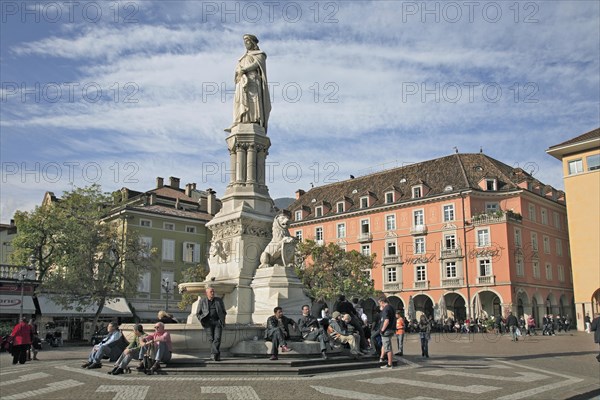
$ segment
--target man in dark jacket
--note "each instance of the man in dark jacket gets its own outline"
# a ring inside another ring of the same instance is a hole
[[[274,307],[274,314],[267,319],[267,326],[265,332],[265,340],[272,342],[272,348],[270,360],[278,360],[278,350],[281,345],[282,352],[286,352],[290,351],[287,345],[286,339],[290,337],[288,325],[292,325],[294,327],[296,326],[295,322],[291,319],[283,315],[283,309],[280,307]]]
[[[215,296],[215,290],[211,287],[206,287],[206,297],[201,299],[198,309],[198,318],[203,328],[207,330],[208,337],[211,344],[211,360],[216,361],[220,361],[220,346],[223,328],[225,327],[225,322],[226,312],[224,304],[221,298]]]
[[[594,342],[598,344],[600,347],[600,313],[596,313],[594,318],[591,323],[590,330],[594,332]],[[600,362],[600,353],[599,353],[596,358],[597,358],[598,362]]]
[[[317,318],[310,314],[310,307],[307,305],[302,305],[302,317],[298,321],[298,328],[302,336],[303,340],[316,341],[320,342],[320,350],[323,359],[327,359],[326,349],[328,340],[328,336],[321,326],[320,328]]]
[[[514,341],[518,341],[517,332],[516,334],[518,324],[518,320],[517,320],[516,316],[514,316],[512,312],[509,312],[509,316],[507,318],[507,325],[511,335],[511,340]]]

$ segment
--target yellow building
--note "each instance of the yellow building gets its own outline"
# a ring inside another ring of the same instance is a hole
[[[577,324],[580,331],[584,329],[584,318],[586,314],[593,318],[593,314],[600,312],[600,128],[551,147],[546,152],[552,156],[562,161],[565,187],[567,198],[567,210],[570,245]]]

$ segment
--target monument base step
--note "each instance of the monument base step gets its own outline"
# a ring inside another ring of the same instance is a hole
[[[379,356],[364,356],[359,359],[355,359],[346,355],[329,355],[327,360],[320,358],[303,358],[290,356],[286,354],[280,355],[278,360],[269,360],[268,355],[257,358],[224,357],[218,362],[199,358],[175,356],[165,367],[161,369],[161,373],[167,375],[199,375],[204,376],[209,375],[220,376],[239,375],[268,376],[307,376],[325,373],[337,372],[380,367]],[[394,361],[395,366],[398,361]]]

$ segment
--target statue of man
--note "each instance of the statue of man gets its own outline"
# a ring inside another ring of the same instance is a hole
[[[238,61],[235,72],[235,90],[233,114],[233,123],[231,127],[225,131],[230,132],[233,127],[241,123],[254,123],[258,124],[264,128],[266,134],[269,115],[271,110],[271,105],[267,83],[266,66],[266,61],[267,55],[259,49],[258,44],[259,40],[255,35],[247,34],[242,37],[247,51]]]

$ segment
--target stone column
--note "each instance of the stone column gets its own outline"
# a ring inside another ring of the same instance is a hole
[[[256,183],[256,154],[255,145],[252,143],[248,145],[247,156],[247,183]]]
[[[237,162],[236,175],[236,182],[240,183],[244,183],[246,180],[246,149],[242,144],[238,144],[236,147]]]
[[[229,149],[230,157],[230,184],[232,184],[236,182],[236,168],[237,170],[236,161],[236,152],[235,147],[231,149]]]
[[[257,154],[257,169],[256,167],[257,173],[257,179],[258,183],[264,185],[266,177],[265,176],[265,164],[266,160],[267,150],[264,146],[257,146],[258,153]]]

